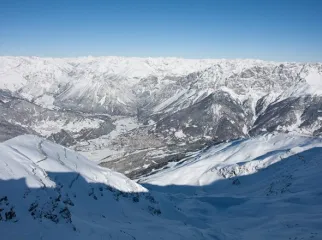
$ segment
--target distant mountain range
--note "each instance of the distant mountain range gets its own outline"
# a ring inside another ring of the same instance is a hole
[[[280,63],[255,60],[195,60],[171,58],[150,58],[94,57],[69,59],[26,57],[0,57],[0,139],[3,141],[22,134],[29,133],[41,136],[74,149],[105,166],[123,172],[133,179],[164,166],[169,162],[179,161],[193,151],[224,141],[259,135],[269,132],[290,132],[313,136],[322,135],[322,63]]]

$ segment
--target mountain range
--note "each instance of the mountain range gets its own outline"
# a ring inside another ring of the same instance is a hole
[[[257,60],[231,60],[159,58],[92,57],[76,58],[0,57],[0,129],[2,142],[22,134],[34,134],[76,150],[101,165],[124,173],[132,179],[148,174],[170,162],[180,161],[194,151],[226,141],[265,134],[271,132],[289,132],[312,136],[320,136],[322,132],[322,63],[282,63]]]

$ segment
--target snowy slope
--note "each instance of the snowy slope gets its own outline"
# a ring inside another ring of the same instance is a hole
[[[75,238],[80,239],[100,239],[101,235],[106,237],[113,236],[117,239],[128,239],[127,232],[121,230],[133,216],[150,216],[148,204],[153,208],[154,204],[145,199],[153,199],[151,195],[145,194],[146,189],[118,173],[99,167],[75,152],[40,138],[30,135],[25,135],[6,141],[0,145],[1,158],[0,165],[0,185],[1,191],[0,202],[1,208],[0,227],[2,235],[0,239],[55,239],[59,237],[63,239]],[[135,204],[132,198],[136,198],[139,203]]]
[[[145,189],[126,178],[121,174],[112,171],[108,169],[102,168],[89,161],[81,155],[77,153],[46,140],[30,135],[23,135],[5,142],[0,145],[1,149],[2,159],[1,163],[2,167],[1,176],[2,180],[25,178],[27,186],[33,188],[46,187],[53,188],[57,187],[57,183],[46,174],[47,172],[60,173],[74,173],[90,183],[92,182],[106,184],[115,189],[126,192],[144,192]]]
[[[0,223],[1,239],[7,240],[14,239],[51,239],[117,239],[121,240],[136,239],[151,239],[157,236],[163,239],[199,239],[202,235],[206,239],[211,239],[211,229],[204,230],[192,222],[197,221],[200,225],[204,220],[197,218],[187,225],[189,217],[179,211],[176,206],[168,196],[156,193],[157,199],[143,187],[122,175],[107,169],[101,168],[75,152],[43,139],[30,135],[25,135],[10,140],[0,144],[1,159],[0,164]]]
[[[225,143],[218,145],[197,153],[192,157],[178,163],[169,164],[168,168],[140,180],[148,189],[165,193],[171,193],[182,201],[180,208],[189,207],[194,210],[196,215],[202,215],[201,206],[208,207],[213,210],[206,210],[211,216],[205,217],[205,221],[210,221],[215,228],[220,229],[222,236],[215,239],[322,239],[322,188],[320,180],[322,176],[322,139],[281,134],[275,135],[269,135]]]
[[[116,239],[126,240],[140,239],[144,240],[153,239],[222,239],[245,240],[268,239],[321,239],[322,233],[321,174],[322,139],[284,135],[269,135],[222,144],[194,153],[192,157],[148,177],[140,179],[144,187],[118,173],[99,167],[75,152],[35,136],[24,135],[0,144],[1,155],[0,168],[0,223],[1,239]]]
[[[237,140],[230,142],[217,145],[207,149],[196,152],[192,158],[183,160],[179,163],[161,172],[152,175],[145,180],[151,183],[164,186],[174,184],[178,185],[201,186],[205,186],[221,179],[253,174],[276,163],[281,161],[286,158],[314,148],[318,148],[322,147],[322,138],[316,138],[287,134],[267,134],[262,136],[246,139]]]

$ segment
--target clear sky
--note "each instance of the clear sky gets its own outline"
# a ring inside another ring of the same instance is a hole
[[[119,56],[157,57],[162,56],[193,58],[251,58],[282,61],[322,61],[322,0],[0,0],[0,55],[27,55],[61,57],[114,55]]]

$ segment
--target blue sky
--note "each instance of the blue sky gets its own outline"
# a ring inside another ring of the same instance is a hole
[[[0,55],[28,55],[62,57],[85,56],[101,56],[105,55],[124,56],[152,57],[167,56],[191,58],[251,58],[282,61],[322,61],[322,0],[187,0],[58,0],[0,0]]]

